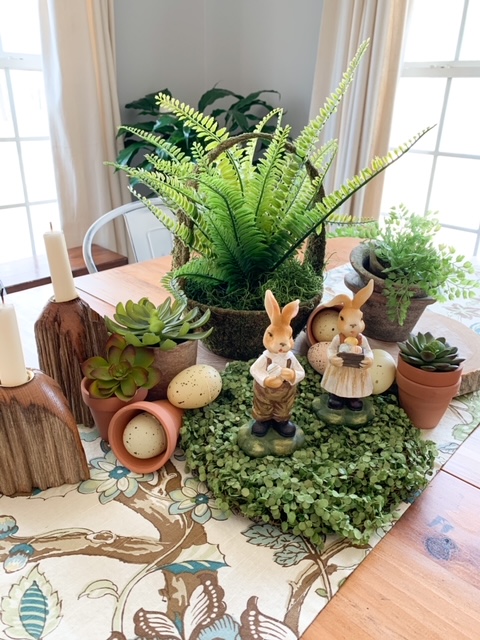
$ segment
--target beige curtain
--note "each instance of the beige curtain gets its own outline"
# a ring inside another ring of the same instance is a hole
[[[120,124],[120,113],[117,94],[115,58],[115,35],[113,9],[113,0],[39,0],[45,80],[60,213],[68,247],[81,245],[85,233],[92,222],[106,212],[131,200],[124,178],[102,163],[115,159],[118,151],[116,137],[117,129]],[[96,235],[95,242],[125,253],[125,238],[121,226],[109,225],[109,230]]]
[[[338,112],[325,128],[324,141],[335,138],[340,142],[335,166],[331,170],[325,185],[328,192],[338,187],[347,179],[370,164],[371,158],[387,154],[396,85],[400,66],[403,35],[407,18],[408,0],[324,0],[316,68],[310,113],[313,118],[323,105],[326,97],[337,87],[342,75],[359,46],[365,39],[370,38],[370,45],[360,65],[353,83],[349,89]],[[383,172],[347,202],[341,213],[360,217],[365,216],[379,218],[383,178]]]

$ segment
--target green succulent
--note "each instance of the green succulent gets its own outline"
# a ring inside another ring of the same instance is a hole
[[[137,347],[158,347],[165,351],[171,350],[181,343],[187,340],[198,340],[208,337],[213,329],[211,328],[202,332],[196,330],[207,323],[210,317],[210,309],[197,319],[199,312],[197,307],[187,311],[187,302],[185,298],[166,299],[158,308],[148,298],[144,297],[136,303],[131,300],[117,304],[113,320],[105,316],[107,331],[123,335],[128,343]]]
[[[86,360],[81,366],[84,376],[92,381],[89,387],[89,393],[95,398],[109,398],[113,396],[128,402],[135,394],[139,388],[150,389],[160,382],[161,375],[158,369],[153,366],[154,356],[151,349],[143,348],[138,348],[128,343],[124,337],[115,333],[109,337],[106,346],[106,358],[99,356],[94,356]]]
[[[424,334],[420,332],[418,334],[410,336],[407,340],[397,344],[400,350],[399,355],[405,362],[417,368],[427,371],[432,371],[443,372],[456,370],[465,358],[458,358],[458,348],[449,345],[444,337],[435,338],[430,332]]]

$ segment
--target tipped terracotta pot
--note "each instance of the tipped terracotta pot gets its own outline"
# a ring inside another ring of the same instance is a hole
[[[315,335],[315,324],[324,312],[334,312],[338,314],[342,309],[344,305],[337,305],[329,307],[324,304],[319,304],[312,312],[308,318],[306,326],[306,333],[309,346],[315,345],[319,341]],[[320,341],[330,342],[339,331],[336,323],[332,326],[331,335],[325,337]]]
[[[81,382],[81,392],[83,401],[89,408],[95,423],[100,433],[101,438],[108,443],[108,429],[110,421],[113,415],[122,408],[131,404],[145,399],[147,395],[147,390],[143,388],[139,389],[130,401],[126,402],[114,396],[110,398],[96,398],[91,396],[88,390],[91,383],[87,378],[83,378]]]
[[[128,469],[134,472],[143,474],[155,471],[163,467],[173,454],[177,444],[179,432],[182,424],[183,410],[176,407],[167,400],[161,400],[153,402],[143,401],[131,404],[119,410],[111,419],[108,431],[110,445],[117,459]],[[156,418],[160,423],[164,431],[167,443],[166,449],[158,455],[151,458],[144,459],[136,457],[127,451],[123,442],[123,434],[129,422],[137,415],[143,412],[147,412]]]
[[[185,369],[196,364],[198,347],[198,340],[187,340],[173,349],[168,351],[164,351],[159,348],[153,348],[154,358],[154,366],[160,371],[161,375],[160,382],[148,391],[147,397],[148,401],[156,401],[167,398],[167,392],[168,386],[172,379],[179,373]]]
[[[397,366],[396,379],[398,389],[400,406],[404,409],[414,426],[420,429],[431,429],[437,426],[447,409],[451,401],[459,392],[461,381],[462,367],[450,372],[429,372],[412,366],[399,357]]]

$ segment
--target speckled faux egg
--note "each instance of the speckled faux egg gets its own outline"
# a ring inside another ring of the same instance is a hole
[[[394,383],[396,372],[396,364],[392,355],[386,351],[381,349],[373,349],[374,362],[370,370],[373,381],[373,394],[380,394],[387,390]]]
[[[123,443],[126,449],[132,456],[143,459],[151,458],[159,455],[166,449],[167,443],[165,432],[162,426],[156,417],[147,412],[143,412],[138,414],[128,422],[123,433]]]
[[[167,395],[168,399],[173,405],[183,409],[190,409],[203,407],[214,401],[220,393],[222,388],[222,380],[220,374],[214,367],[204,364],[199,364],[188,367],[174,377],[170,383],[167,390]]]
[[[307,358],[312,367],[318,372],[323,375],[328,362],[327,352],[330,342],[321,341],[323,342],[318,342],[310,347],[307,353]]]
[[[338,310],[326,308],[321,310],[316,314],[311,323],[311,331],[314,337],[317,342],[331,341],[338,332],[337,324],[338,316]]]

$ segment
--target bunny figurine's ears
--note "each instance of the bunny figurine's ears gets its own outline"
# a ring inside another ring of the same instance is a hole
[[[342,304],[346,308],[351,308],[360,309],[367,300],[369,299],[373,292],[374,285],[374,281],[372,278],[366,286],[358,291],[352,300],[347,294],[339,294],[323,306],[328,307]]]
[[[292,319],[298,314],[299,308],[299,299],[288,303],[281,311],[280,307],[271,290],[267,290],[265,294],[265,308],[272,324],[285,324],[289,325]]]

